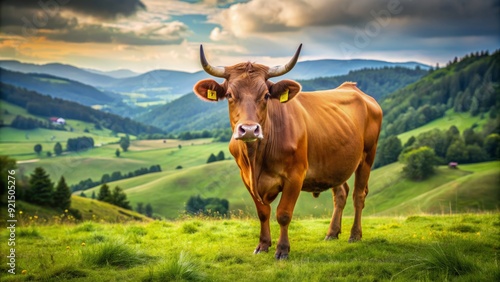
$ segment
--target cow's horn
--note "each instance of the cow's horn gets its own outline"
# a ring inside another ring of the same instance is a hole
[[[225,68],[223,67],[215,67],[209,64],[205,56],[202,45],[200,45],[200,58],[203,69],[209,74],[216,77],[226,78],[225,72]]]
[[[295,65],[298,59],[301,50],[302,44],[300,44],[292,59],[285,65],[281,65],[270,68],[268,72],[268,78],[279,76],[283,75],[290,71]]]

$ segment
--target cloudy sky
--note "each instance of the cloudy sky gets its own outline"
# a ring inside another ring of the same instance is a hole
[[[157,69],[171,69],[189,71],[200,70],[198,55],[199,45],[204,45],[208,59],[215,65],[229,65],[248,60],[270,65],[281,64],[287,61],[300,43],[304,44],[300,60],[368,58],[398,62],[407,61],[417,61],[433,65],[437,63],[443,65],[454,57],[481,50],[493,51],[500,48],[500,0],[494,0],[312,0],[67,0],[2,0],[0,13],[0,59],[15,59],[23,62],[40,63],[60,62],[81,67],[103,70],[126,69],[141,72]]]

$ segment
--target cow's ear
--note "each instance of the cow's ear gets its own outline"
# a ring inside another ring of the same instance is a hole
[[[270,86],[269,90],[272,98],[281,100],[280,101],[280,102],[285,103],[294,98],[301,90],[301,85],[298,83],[294,81],[290,80],[282,80]]]
[[[214,102],[225,99],[226,92],[225,88],[218,83],[214,80],[210,79],[200,80],[193,88],[195,94],[200,98],[203,100],[208,101]]]

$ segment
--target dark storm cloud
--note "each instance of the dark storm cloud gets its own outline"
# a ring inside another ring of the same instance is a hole
[[[188,31],[187,27],[182,25],[176,30],[173,31],[167,36],[160,35],[154,32],[140,34],[132,32],[126,32],[114,27],[105,27],[98,25],[87,25],[65,30],[55,33],[49,33],[45,35],[48,39],[54,40],[77,43],[93,42],[100,43],[115,43],[129,45],[157,45],[178,44],[182,42],[184,33]]]
[[[157,27],[151,28],[146,25],[142,30],[130,30],[123,26],[121,28],[111,25],[117,18],[131,16],[137,12],[146,9],[145,5],[139,0],[44,0],[37,1],[21,0],[7,0],[2,2],[1,16],[0,23],[2,28],[1,33],[26,37],[44,37],[51,40],[78,43],[92,42],[97,43],[114,43],[130,45],[156,45],[179,44],[190,31],[186,25],[179,22],[159,23]],[[83,15],[101,19],[102,24],[95,24],[81,23],[77,20],[79,15]],[[71,13],[62,13],[69,10]]]
[[[40,10],[45,11],[50,14],[55,14],[64,9],[70,10],[74,12],[100,18],[111,19],[115,18],[118,16],[129,16],[134,14],[138,11],[146,9],[146,6],[139,0],[57,0],[42,0],[38,1],[30,0],[5,0],[1,2],[2,8],[7,7],[14,7],[18,10],[28,10],[35,11]]]

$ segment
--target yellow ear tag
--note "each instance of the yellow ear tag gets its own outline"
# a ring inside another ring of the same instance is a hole
[[[217,95],[215,90],[207,90],[207,98],[211,100],[217,100]]]
[[[288,99],[289,90],[287,89],[285,92],[280,95],[280,102],[283,103],[289,100]]]

